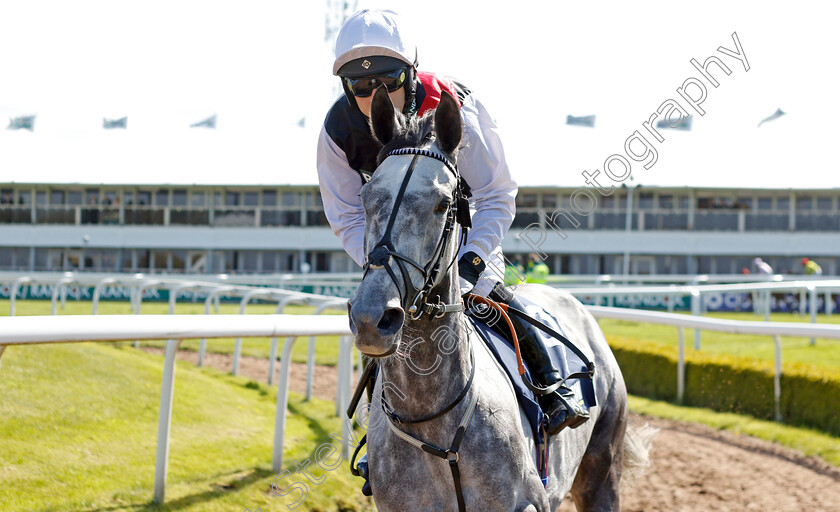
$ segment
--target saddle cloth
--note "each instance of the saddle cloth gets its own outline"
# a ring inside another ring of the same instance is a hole
[[[519,374],[515,351],[512,344],[492,327],[477,317],[470,315],[468,317],[479,336],[504,369],[510,380],[516,393],[517,399],[531,426],[535,439],[543,441],[541,425],[545,417],[533,391],[527,388]],[[585,362],[559,340],[546,333],[544,338],[547,350],[554,366],[564,378],[574,373],[588,373]],[[597,405],[592,378],[570,378],[563,384],[574,391],[576,397],[584,402],[588,408]],[[554,318],[544,308],[519,297],[526,306],[528,314],[569,339],[566,333]],[[533,384],[537,382],[532,378],[526,362],[526,374]]]

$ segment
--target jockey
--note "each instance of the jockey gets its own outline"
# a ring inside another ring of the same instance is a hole
[[[514,217],[517,186],[511,177],[497,128],[492,117],[466,86],[442,76],[417,70],[417,50],[396,14],[390,11],[360,10],[348,18],[337,36],[333,74],[340,77],[344,93],[331,107],[320,133],[317,151],[317,170],[326,218],[348,253],[360,267],[365,264],[364,237],[365,217],[359,191],[376,169],[376,158],[381,146],[373,137],[368,124],[373,94],[378,87],[385,86],[396,109],[408,116],[421,115],[436,107],[443,91],[449,92],[460,104],[464,130],[464,140],[458,161],[459,172],[471,189],[472,225],[466,243],[459,251],[459,269],[461,294],[469,292],[507,303],[520,310],[526,310],[503,284],[505,271],[500,244]],[[553,366],[544,345],[542,332],[512,315],[523,357],[541,386],[549,386],[560,380],[560,374]],[[541,404],[548,418],[547,432],[554,434],[567,426],[576,427],[588,418],[588,412],[579,405],[572,392],[561,387],[559,391],[541,398]]]

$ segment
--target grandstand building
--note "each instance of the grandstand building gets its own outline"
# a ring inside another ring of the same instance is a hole
[[[258,186],[254,185],[99,185],[0,182],[0,271],[76,271],[170,273],[264,273],[295,272],[305,268],[313,272],[350,272],[360,270],[345,253],[325,220],[317,185]],[[613,195],[600,198],[589,210],[569,200],[579,188],[521,186],[517,200],[517,216],[502,246],[509,257],[535,252],[543,254],[553,274],[621,274],[628,256],[630,274],[735,274],[752,267],[754,257],[761,257],[779,273],[802,273],[801,258],[806,256],[817,261],[828,275],[840,272],[840,189],[788,190],[733,188],[661,187],[617,188]]]

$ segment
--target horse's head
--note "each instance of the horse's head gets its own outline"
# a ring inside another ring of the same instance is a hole
[[[455,220],[468,214],[454,162],[462,133],[461,117],[456,101],[445,92],[433,115],[407,118],[395,110],[385,89],[379,88],[373,98],[370,123],[373,134],[384,146],[379,156],[379,165],[371,180],[360,191],[366,219],[365,234],[366,263],[364,276],[355,295],[348,305],[351,328],[360,351],[371,357],[385,357],[397,350],[405,321],[422,317],[427,300],[434,303],[458,299],[457,283],[453,284],[449,271],[457,253],[458,231]]]

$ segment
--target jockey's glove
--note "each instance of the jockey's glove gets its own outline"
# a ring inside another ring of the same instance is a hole
[[[485,269],[486,265],[482,258],[473,251],[470,251],[463,254],[459,260],[458,265],[459,275],[461,279],[460,286],[462,295],[468,293],[476,284],[480,276]]]

